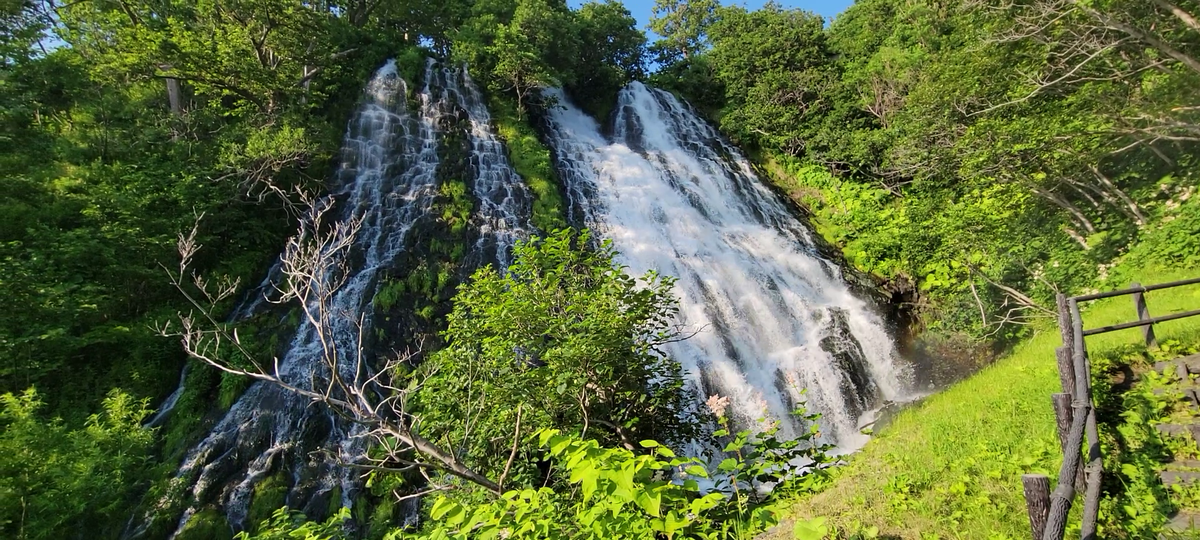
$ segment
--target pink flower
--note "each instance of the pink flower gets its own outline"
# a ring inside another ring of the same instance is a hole
[[[716,394],[715,394],[707,398],[706,405],[713,414],[719,418],[723,418],[726,410],[729,405],[730,401],[728,397],[722,397]]]

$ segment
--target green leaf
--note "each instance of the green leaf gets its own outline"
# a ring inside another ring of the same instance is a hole
[[[440,496],[435,502],[431,510],[431,518],[435,520],[439,520],[443,518],[443,516],[456,509],[460,509],[460,505],[454,501]]]
[[[661,495],[657,493],[651,494],[643,491],[637,495],[637,502],[642,509],[648,514],[655,517],[659,517],[661,504]]]
[[[826,524],[826,518],[822,517],[818,517],[808,520],[797,520],[794,525],[793,530],[793,535],[796,540],[823,540],[829,533],[829,528]]]
[[[571,437],[556,435],[549,439],[549,450],[552,455],[558,455],[562,453],[571,442]]]

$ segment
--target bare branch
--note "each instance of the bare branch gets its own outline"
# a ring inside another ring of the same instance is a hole
[[[422,385],[401,384],[393,379],[421,350],[408,351],[386,359],[377,371],[370,368],[364,351],[362,315],[354,322],[353,351],[341,351],[334,335],[334,321],[349,314],[333,312],[334,298],[348,277],[346,259],[361,223],[356,220],[344,220],[329,224],[333,200],[323,199],[310,204],[301,221],[300,231],[288,241],[281,259],[281,282],[274,284],[280,296],[273,302],[299,302],[309,331],[314,333],[320,349],[317,353],[325,372],[306,381],[285,380],[278,358],[265,366],[243,345],[234,328],[219,319],[216,305],[234,294],[238,283],[225,278],[212,281],[190,271],[191,262],[200,247],[196,240],[200,219],[189,234],[179,236],[180,264],[177,271],[166,271],[171,283],[193,307],[193,312],[178,314],[179,329],[166,322],[155,329],[162,335],[179,338],[188,356],[225,372],[266,382],[326,406],[337,415],[366,428],[366,433],[384,453],[382,460],[363,456],[364,468],[374,470],[435,470],[465,480],[499,495],[500,484],[479,473],[420,433],[420,418],[407,411],[408,396]],[[232,360],[230,353],[245,360],[250,365]],[[520,436],[519,417],[516,438]]]

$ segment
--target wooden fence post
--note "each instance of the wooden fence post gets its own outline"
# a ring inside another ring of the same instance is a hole
[[[1056,308],[1062,345],[1069,347],[1074,340],[1073,329],[1067,296],[1059,292],[1056,296]]]
[[[1145,301],[1143,292],[1139,291],[1132,294],[1133,300],[1139,321],[1143,321],[1150,318],[1147,305]],[[1152,324],[1141,327],[1145,342],[1147,347],[1154,348],[1158,347]],[[1132,282],[1130,288],[1139,288],[1142,286],[1137,282]]]
[[[1057,431],[1062,452],[1068,452],[1068,437],[1073,417],[1072,402],[1072,394],[1065,393],[1052,394],[1052,404],[1055,415]],[[1084,467],[1077,467],[1074,483],[1075,492],[1083,493],[1085,489]]]
[[[1073,366],[1072,353],[1069,345],[1065,345],[1055,349],[1059,375],[1063,393],[1069,394],[1073,394],[1075,390],[1075,376]]]
[[[1073,394],[1076,388],[1072,352],[1073,332],[1067,298],[1064,294],[1058,293],[1056,297],[1058,320],[1062,345],[1056,349],[1056,357],[1058,370],[1063,393]]]
[[[1073,344],[1077,377],[1077,391],[1075,397],[1076,402],[1082,401],[1086,421],[1087,459],[1084,468],[1086,489],[1083,499],[1083,510],[1081,518],[1081,540],[1096,540],[1101,477],[1103,466],[1099,443],[1095,409],[1092,400],[1092,393],[1090,375],[1090,362],[1088,358],[1081,315],[1077,301],[1071,299],[1069,303],[1070,314],[1073,330]],[[1078,419],[1077,411],[1074,421]]]
[[[1049,478],[1042,474],[1023,474],[1022,481],[1033,540],[1042,540],[1046,526],[1050,508],[1050,493]]]
[[[1066,393],[1057,393],[1052,395],[1052,404],[1055,415],[1057,431],[1061,449],[1066,452],[1067,438],[1073,417],[1071,407],[1071,395]]]

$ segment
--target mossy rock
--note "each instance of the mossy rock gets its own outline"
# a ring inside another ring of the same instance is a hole
[[[214,509],[205,509],[193,515],[184,527],[175,538],[179,540],[232,540],[233,532],[224,516]]]
[[[395,502],[390,498],[384,497],[373,508],[368,525],[367,538],[373,540],[382,539],[385,533],[395,528]]]
[[[282,472],[278,472],[258,482],[255,486],[247,514],[247,524],[251,531],[257,531],[260,524],[264,521],[270,519],[276,510],[285,506],[289,487]]]

